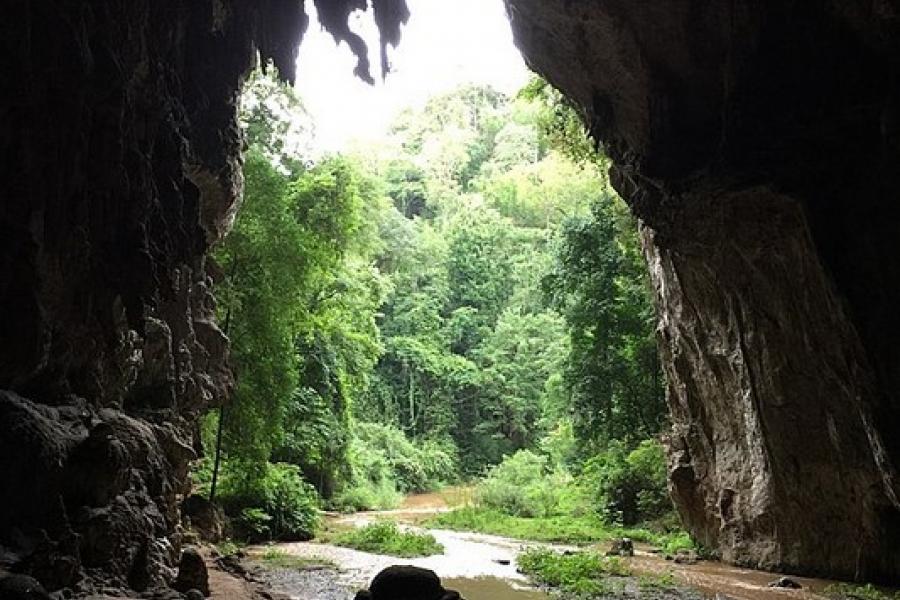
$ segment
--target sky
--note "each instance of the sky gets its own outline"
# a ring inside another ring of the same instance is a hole
[[[394,117],[405,107],[422,105],[427,98],[467,83],[489,84],[504,93],[514,93],[528,81],[529,72],[514,43],[502,0],[407,0],[412,16],[404,29],[401,44],[389,54],[393,70],[383,82],[381,78],[378,36],[370,12],[356,12],[351,18],[351,28],[367,40],[376,84],[371,86],[352,76],[356,61],[346,44],[336,46],[331,35],[322,30],[313,13],[308,31],[301,45],[298,66],[297,89],[315,123],[316,147],[321,151],[341,151],[354,139],[369,141],[381,137]],[[313,11],[312,3],[307,3],[308,10]]]

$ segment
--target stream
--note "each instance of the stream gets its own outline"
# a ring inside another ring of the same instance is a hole
[[[532,546],[550,547],[563,551],[572,547],[536,543],[477,533],[427,529],[445,548],[445,554],[420,558],[404,559],[367,553],[334,545],[312,542],[275,544],[277,549],[288,554],[335,564],[338,568],[314,568],[302,570],[272,569],[267,572],[267,581],[278,591],[296,599],[351,600],[356,590],[365,587],[375,574],[391,564],[409,564],[434,570],[446,588],[458,590],[466,600],[548,600],[552,596],[530,585],[526,577],[517,571],[516,557],[525,548]],[[650,552],[650,548],[638,546],[635,557],[624,559],[636,575],[660,575],[671,573],[679,584],[692,591],[659,591],[624,594],[630,597],[684,599],[725,597],[735,600],[823,600],[822,590],[833,582],[800,577],[791,577],[803,586],[800,590],[768,587],[769,582],[779,578],[779,574],[743,569],[705,560],[693,565],[676,564]],[[398,510],[328,516],[333,524],[345,526],[361,526],[378,519],[390,518],[408,527],[419,528],[415,525],[434,513],[448,510],[442,493],[411,495]],[[264,547],[250,552],[262,553]]]

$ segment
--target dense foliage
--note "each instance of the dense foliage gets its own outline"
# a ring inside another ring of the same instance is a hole
[[[246,138],[244,205],[229,236],[215,254],[220,270],[217,296],[222,321],[231,339],[238,386],[232,402],[207,420],[202,436],[211,455],[219,423],[223,434],[219,499],[250,538],[306,537],[312,528],[317,505],[344,510],[394,507],[405,494],[431,490],[463,478],[481,477],[471,518],[494,514],[528,528],[521,519],[553,519],[576,535],[600,523],[628,525],[667,513],[662,450],[653,439],[664,426],[663,398],[653,338],[653,315],[635,222],[607,183],[604,160],[584,133],[574,112],[550,87],[537,80],[514,99],[486,87],[468,86],[432,99],[422,108],[401,113],[384,142],[350,154],[309,159],[310,126],[298,98],[269,79],[254,75],[243,103]],[[209,486],[211,459],[207,456],[196,475]]]

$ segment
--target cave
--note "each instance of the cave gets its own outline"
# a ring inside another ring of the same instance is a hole
[[[890,583],[900,578],[900,315],[900,221],[891,207],[900,194],[900,3],[895,0],[706,3],[695,0],[505,0],[515,37],[526,61],[578,106],[592,134],[612,159],[611,181],[639,219],[659,312],[658,338],[673,426],[668,439],[671,494],[688,529],[726,561],[755,568]],[[256,61],[272,62],[285,80],[295,79],[295,59],[309,20],[298,0],[220,0],[45,3],[14,0],[3,5],[0,119],[0,419],[0,565],[30,574],[52,590],[149,589],[171,583],[181,544],[177,503],[186,490],[188,464],[197,454],[197,421],[203,412],[224,402],[234,384],[226,337],[216,323],[211,289],[219,275],[205,254],[227,231],[241,202],[241,134],[235,118],[241,82]],[[358,76],[373,77],[365,48],[346,23],[365,0],[315,0],[322,26],[359,53]],[[408,13],[404,0],[372,0],[384,47],[397,44]]]

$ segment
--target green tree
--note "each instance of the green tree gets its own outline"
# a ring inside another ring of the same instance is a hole
[[[639,251],[636,226],[620,199],[609,193],[593,205],[589,216],[572,218],[564,223],[556,250],[555,264],[543,281],[549,303],[565,316],[572,350],[564,376],[571,395],[577,433],[587,448],[600,449],[611,440],[624,440],[635,443],[659,432],[665,417],[665,410],[654,336],[655,317],[650,298],[646,269]]]

